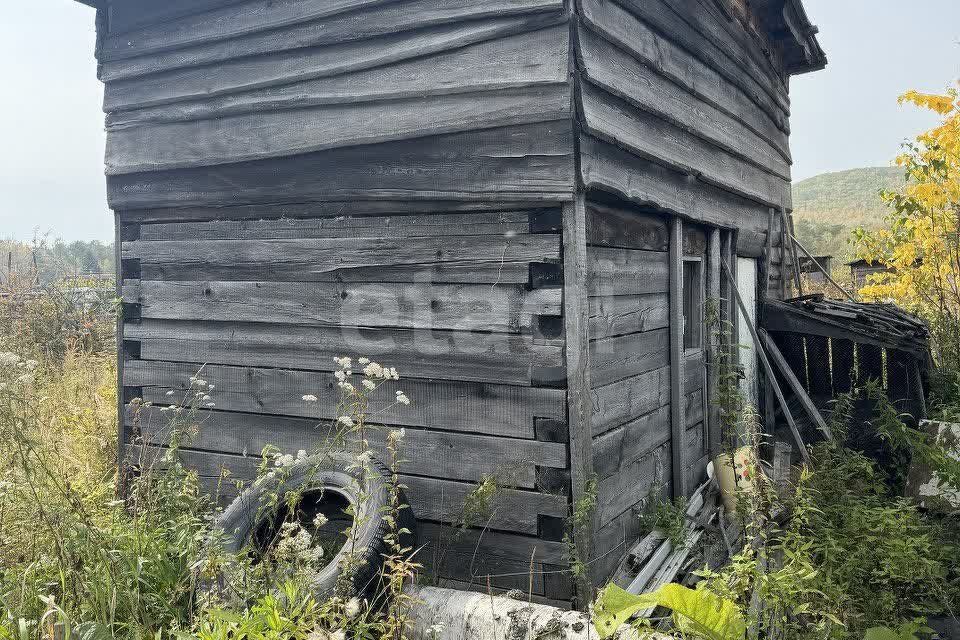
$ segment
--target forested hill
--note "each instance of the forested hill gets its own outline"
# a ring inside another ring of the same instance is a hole
[[[833,255],[844,261],[850,258],[852,249],[848,242],[851,230],[859,226],[874,227],[882,224],[884,215],[889,211],[879,195],[882,190],[893,190],[904,184],[904,171],[897,167],[870,167],[818,175],[793,185],[794,214],[797,236],[806,247],[816,254]]]

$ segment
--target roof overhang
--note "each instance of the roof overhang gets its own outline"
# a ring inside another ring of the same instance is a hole
[[[796,75],[816,71],[824,68],[827,63],[827,57],[817,38],[819,30],[811,21],[803,5],[802,0],[754,0],[751,4],[757,12],[771,38],[783,46],[783,59],[786,72],[792,75]]]

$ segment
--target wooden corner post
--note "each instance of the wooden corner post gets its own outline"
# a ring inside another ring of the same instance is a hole
[[[589,354],[589,306],[587,284],[586,209],[584,193],[576,193],[573,202],[563,204],[563,302],[567,379],[567,409],[570,449],[571,485],[573,508],[583,499],[592,473],[592,441]],[[592,523],[574,532],[579,557],[585,562],[590,558]],[[592,594],[578,593],[578,600],[583,604],[589,602]]]
[[[671,391],[670,395],[671,435],[671,471],[672,489],[674,497],[687,495],[686,478],[683,456],[685,436],[685,396],[683,387],[684,375],[684,358],[683,335],[684,325],[683,302],[683,224],[681,219],[675,216],[671,220],[669,250],[669,301],[670,373]]]

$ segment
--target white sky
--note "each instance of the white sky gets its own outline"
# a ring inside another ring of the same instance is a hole
[[[93,10],[72,0],[31,0],[5,3],[0,31],[0,71],[5,84],[0,100],[0,118],[6,143],[0,162],[0,236],[29,240],[37,231],[69,239],[113,239],[113,218],[106,206],[102,164],[104,143],[101,86],[95,75]],[[821,27],[821,41],[831,61],[827,70],[792,80],[794,174],[796,179],[848,168],[885,165],[897,154],[901,142],[933,124],[932,118],[896,105],[896,97],[909,87],[938,92],[960,76],[960,1],[952,0],[804,0],[812,20]]]

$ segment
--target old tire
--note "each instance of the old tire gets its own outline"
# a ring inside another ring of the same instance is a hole
[[[247,548],[255,550],[265,537],[263,532],[280,524],[286,514],[283,497],[292,491],[301,495],[301,505],[312,501],[316,504],[329,503],[349,504],[353,506],[355,521],[360,523],[356,533],[348,539],[333,557],[325,557],[327,564],[315,575],[314,586],[319,594],[332,595],[340,580],[341,595],[348,596],[370,592],[377,584],[385,554],[389,551],[384,539],[390,530],[387,518],[390,502],[390,470],[374,458],[367,467],[367,473],[356,467],[356,458],[350,453],[334,451],[305,458],[266,477],[234,500],[218,520],[224,551],[237,553]],[[403,508],[398,515],[398,527],[414,532],[415,521],[410,508]],[[355,553],[355,570],[341,580],[343,562],[352,549]],[[413,534],[400,540],[408,547]],[[406,504],[406,498],[401,494],[401,504]],[[341,529],[349,525],[349,518]],[[342,593],[344,585],[349,593]]]

